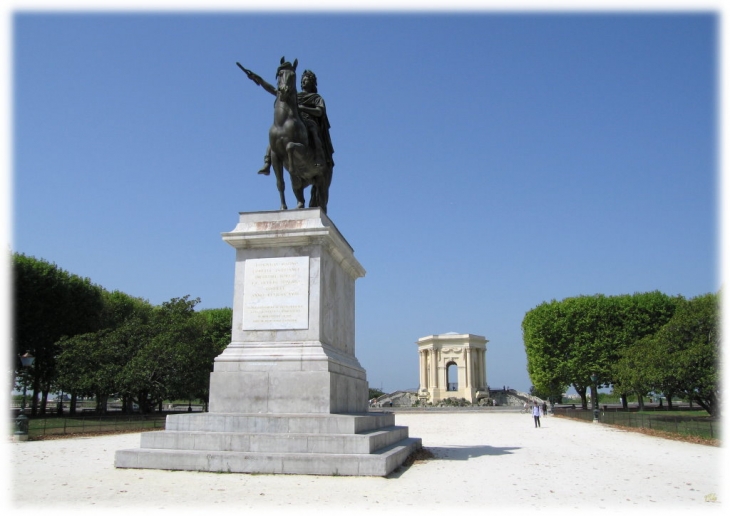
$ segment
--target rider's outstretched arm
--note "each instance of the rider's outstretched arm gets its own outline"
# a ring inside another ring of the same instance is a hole
[[[276,89],[270,84],[264,80],[258,75],[247,69],[243,67],[240,63],[236,62],[239,67],[247,76],[251,80],[255,83],[260,86],[266,91],[272,94],[272,95],[276,95]]]

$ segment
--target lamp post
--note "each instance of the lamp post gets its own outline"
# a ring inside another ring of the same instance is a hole
[[[26,389],[27,389],[27,378],[24,378],[23,385],[23,395],[20,412],[15,422],[16,428],[13,439],[15,441],[28,441],[28,419],[25,415]],[[27,351],[24,355],[20,356],[21,363],[24,370],[34,364],[35,357]]]
[[[598,397],[598,391],[597,382],[598,378],[596,374],[591,374],[592,387],[593,391],[592,399],[593,411],[593,423],[599,423]]]

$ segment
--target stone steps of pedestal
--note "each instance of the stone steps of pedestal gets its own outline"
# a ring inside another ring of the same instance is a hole
[[[171,431],[149,432],[141,434],[141,448],[192,450],[199,451],[205,450],[245,452],[266,452],[350,454],[369,454],[402,440],[408,437],[408,427],[393,426],[360,434],[260,433],[206,432],[197,431],[189,432]]]
[[[402,464],[409,454],[421,447],[421,438],[406,438],[370,454],[294,453],[214,451],[210,450],[183,450],[142,448],[138,449],[118,450],[115,456],[115,466],[119,468],[132,468],[200,471],[223,473],[303,474],[318,475],[367,476],[385,476]]]
[[[166,422],[166,430],[175,431],[194,431],[244,433],[275,433],[356,434],[389,427],[395,425],[395,417],[393,413],[339,414],[251,414],[229,413],[200,413],[198,414],[184,414],[168,415]]]

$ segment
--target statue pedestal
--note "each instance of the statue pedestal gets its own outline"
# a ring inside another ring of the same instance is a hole
[[[235,229],[222,238],[236,249],[232,342],[216,360],[211,374],[209,414],[168,415],[165,432],[143,433],[141,450],[117,450],[115,467],[241,472],[385,476],[422,444],[420,439],[408,437],[408,428],[395,426],[393,413],[368,413],[368,390],[366,374],[355,356],[355,280],[366,274],[347,242],[326,215],[317,208],[292,211],[242,213]]]
[[[210,412],[215,413],[239,412],[250,413],[322,413],[367,412],[368,392],[365,372],[355,356],[355,280],[365,275],[365,271],[355,258],[352,249],[329,219],[316,209],[241,214],[239,223],[232,232],[223,234],[223,240],[236,248],[236,266],[233,311],[232,344],[216,359],[211,379]]]

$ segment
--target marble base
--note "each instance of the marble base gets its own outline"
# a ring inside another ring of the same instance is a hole
[[[168,416],[166,431],[142,433],[141,449],[117,450],[114,465],[119,468],[186,470],[214,472],[370,476],[384,476],[403,463],[410,453],[421,447],[421,439],[409,438],[407,427],[395,426],[393,413],[376,414],[318,415],[296,414],[185,414]]]

